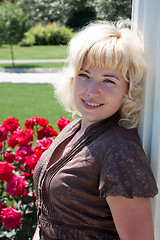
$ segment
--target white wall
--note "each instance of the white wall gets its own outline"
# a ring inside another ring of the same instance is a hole
[[[138,24],[140,28],[143,33],[148,57],[149,66],[149,70],[145,80],[145,105],[144,110],[142,114],[142,121],[141,125],[139,129],[139,133],[142,140],[143,145],[146,152],[155,176],[159,188],[160,190],[160,0],[133,0],[132,17],[133,21]],[[155,240],[160,240],[160,194],[158,194],[152,202],[153,215],[155,230]]]

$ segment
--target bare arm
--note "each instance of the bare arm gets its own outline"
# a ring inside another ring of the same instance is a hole
[[[141,239],[150,240],[154,240],[154,234],[151,208],[150,199],[140,198],[136,198],[130,199],[118,196],[119,197],[112,197],[110,196],[106,198],[106,199],[108,203],[111,210],[112,214],[115,224],[116,227],[121,240],[143,240]]]
[[[39,229],[37,225],[37,227],[35,233],[32,240],[39,240]]]

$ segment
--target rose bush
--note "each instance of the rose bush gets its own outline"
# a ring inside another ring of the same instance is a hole
[[[10,117],[4,120],[0,127],[0,230],[0,239],[5,240],[10,239],[17,240],[21,239],[25,240],[32,239],[36,226],[36,210],[35,203],[36,199],[34,190],[33,177],[34,169],[42,154],[46,150],[47,150],[58,134],[49,123],[48,119],[38,116],[34,116],[26,120],[24,124],[25,128],[21,129],[19,121],[16,117]],[[57,125],[60,132],[70,121],[62,116],[57,122]]]
[[[68,124],[69,124],[70,120],[62,116],[60,117],[62,118],[57,121],[57,125],[60,131],[62,131],[64,127]]]
[[[4,221],[4,226],[9,229],[12,228],[10,229],[15,229],[15,228],[20,226],[22,222],[21,223],[20,217],[21,219],[21,211],[16,210],[12,205],[9,209],[9,207],[3,208],[2,208],[1,212],[1,216],[3,223]]]

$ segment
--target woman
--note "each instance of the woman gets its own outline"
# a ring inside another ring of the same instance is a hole
[[[120,22],[116,25],[106,22],[95,22],[86,27],[71,40],[69,48],[69,66],[63,82],[57,80],[55,87],[56,95],[64,105],[66,109],[78,114],[82,117],[72,122],[60,133],[51,146],[42,156],[35,169],[34,177],[37,200],[37,206],[38,226],[33,239],[49,240],[53,239],[74,240],[111,240],[115,239],[128,240],[153,240],[154,238],[150,199],[157,194],[157,187],[151,170],[136,130],[139,122],[139,116],[142,105],[142,80],[146,71],[146,60],[144,54],[142,37],[126,26],[124,22]]]

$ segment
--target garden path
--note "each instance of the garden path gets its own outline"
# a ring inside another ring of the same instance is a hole
[[[52,83],[57,80],[60,76],[59,77],[59,73],[41,73],[15,73],[1,72],[0,75],[0,82],[4,82],[21,83]]]
[[[58,79],[60,78],[60,73],[57,69],[49,68],[24,68],[26,69],[20,68],[13,68],[15,69],[9,68],[0,68],[0,82],[4,82],[21,83],[52,83]]]

